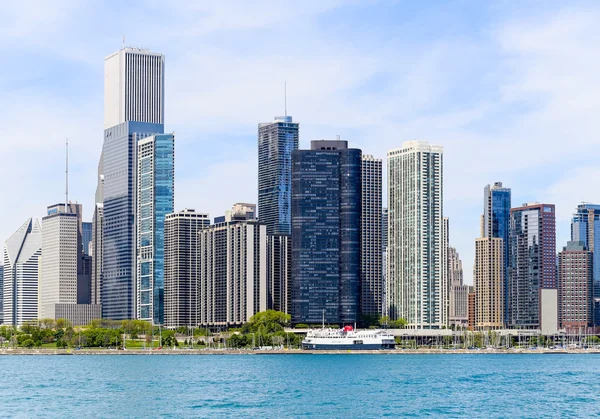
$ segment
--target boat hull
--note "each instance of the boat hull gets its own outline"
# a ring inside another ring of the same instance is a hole
[[[379,344],[375,343],[371,344],[336,344],[316,343],[310,342],[312,343],[303,343],[302,346],[304,350],[337,350],[341,351],[350,350],[373,350],[390,349],[394,349],[395,345],[393,344]]]

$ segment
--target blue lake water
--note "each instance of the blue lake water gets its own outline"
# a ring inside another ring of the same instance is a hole
[[[395,416],[470,417],[521,417],[600,416],[600,355],[516,355],[308,355],[130,356],[0,356],[0,417],[267,417],[271,418],[309,416],[338,418]]]

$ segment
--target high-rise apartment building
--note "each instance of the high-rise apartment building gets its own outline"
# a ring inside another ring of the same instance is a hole
[[[254,314],[267,309],[267,242],[266,225],[259,222],[248,212],[244,210],[248,206],[238,206],[242,211],[234,210],[224,217],[217,217],[215,224],[203,229],[199,232],[198,253],[198,265],[200,270],[199,291],[199,323],[204,326],[223,327],[242,324],[250,319]]]
[[[280,116],[274,118],[274,122],[258,124],[258,214],[261,222],[265,224],[269,235],[280,234],[291,235],[291,196],[292,152],[298,149],[299,143],[299,123],[294,123],[291,116]]]
[[[593,272],[594,282],[593,303],[594,307],[593,310],[594,324],[600,327],[600,205],[587,203],[583,203],[577,206],[576,212],[573,216],[571,224],[571,241],[581,241],[589,251],[593,253]]]
[[[42,238],[41,227],[38,220],[33,221],[30,217],[5,243],[4,252],[3,311],[4,324],[16,326],[21,326],[24,322],[38,319],[38,285],[39,261],[42,251]]]
[[[0,265],[0,324],[4,324],[4,314],[3,310],[4,298],[4,288],[3,290],[4,284],[4,267]]]
[[[569,333],[585,333],[594,325],[593,312],[593,253],[586,248],[582,241],[570,241],[559,254],[558,269],[558,282],[559,316],[561,325]]]
[[[508,319],[508,309],[507,305],[509,301],[508,295],[509,287],[509,250],[511,195],[511,189],[503,186],[502,182],[494,182],[494,184],[485,186],[484,191],[482,237],[493,238],[501,238],[503,241],[504,278],[502,287],[504,306],[502,309],[504,314],[504,324]],[[493,264],[496,262],[488,261]]]
[[[174,134],[157,134],[137,141],[137,210],[136,214],[137,234],[137,318],[157,324],[164,324],[164,225],[166,216],[173,212],[174,202]]]
[[[353,324],[359,320],[360,298],[360,281],[361,177],[361,150],[348,148],[347,141],[320,140],[311,142],[311,150],[294,150],[292,158],[292,257],[291,314],[293,323],[320,323],[322,319],[331,324]]]
[[[431,145],[424,141],[410,141],[403,144],[402,148],[388,151],[388,192],[389,206],[387,294],[390,319],[405,318],[411,328],[428,329],[445,327],[447,323],[444,306],[447,301],[447,285],[444,281],[443,218],[443,150],[441,146]]]
[[[556,256],[555,207],[550,204],[531,203],[511,209],[510,230],[510,279],[508,297],[508,321],[509,325],[524,328],[539,328],[541,323],[540,314],[543,303],[541,289],[557,289]]]
[[[482,330],[501,329],[504,325],[504,282],[505,278],[504,271],[504,241],[500,238],[483,237],[476,239],[475,264],[474,271],[475,303],[475,329]]]
[[[139,48],[126,47],[106,57],[104,64],[104,130],[131,121],[158,124],[164,124],[164,55]]]
[[[198,307],[199,297],[199,281],[198,248],[199,232],[210,225],[209,214],[199,213],[192,209],[185,209],[182,211],[166,215],[164,227],[165,231],[164,254],[164,304],[165,326],[171,328],[183,326],[190,327],[196,327],[200,324]]]
[[[362,155],[361,187],[362,191],[361,230],[361,285],[360,290],[361,298],[360,313],[367,315],[382,315],[383,280],[382,257],[382,160],[375,158],[371,155]]]
[[[469,286],[463,284],[463,271],[462,262],[457,251],[454,247],[448,247],[447,260],[448,283],[450,288],[449,297],[449,323],[452,325],[466,325],[468,316],[467,307],[467,295],[469,291]]]

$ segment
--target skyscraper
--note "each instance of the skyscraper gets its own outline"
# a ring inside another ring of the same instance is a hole
[[[583,203],[577,206],[576,212],[573,216],[571,226],[571,241],[581,241],[587,249],[593,253],[593,270],[594,284],[593,301],[594,307],[593,311],[594,323],[596,326],[600,326],[600,205],[594,204]]]
[[[504,271],[504,241],[500,238],[483,237],[476,239],[475,264],[474,271],[475,303],[475,328],[480,330],[501,329],[504,324],[504,282],[505,278]]]
[[[441,328],[446,326],[447,322],[444,305],[447,300],[447,286],[444,282],[443,219],[443,150],[441,146],[431,145],[424,141],[407,141],[401,148],[388,151],[388,192],[389,206],[387,294],[390,318],[394,320],[403,318],[408,321],[409,327],[421,329]]]
[[[40,319],[47,318],[55,319],[64,318],[69,320],[75,325],[86,325],[92,320],[101,317],[100,305],[90,305],[90,283],[89,266],[85,266],[88,261],[89,257],[84,255],[80,246],[82,241],[80,229],[82,209],[80,204],[58,204],[48,207],[47,216],[42,219],[42,241],[43,255],[41,259],[39,274],[39,294],[38,315]]]
[[[136,215],[137,211],[136,200],[137,144],[139,140],[163,131],[162,125],[133,122],[128,122],[105,130],[105,138],[103,150],[103,218],[101,296],[103,318],[121,320],[134,318],[136,314],[135,306],[136,262],[137,243],[136,234]]]
[[[382,315],[382,309],[383,281],[382,264],[382,160],[375,158],[371,155],[362,155],[362,169],[361,178],[362,186],[361,235],[361,302],[360,313],[367,315]]]
[[[199,232],[198,257],[198,265],[200,269],[199,294],[199,324],[206,326],[223,326],[241,325],[249,320],[254,314],[267,309],[267,241],[266,226],[254,218],[248,206],[238,204],[224,217],[217,217],[215,224],[203,229]]]
[[[319,323],[324,319],[327,323],[342,324],[352,324],[358,321],[360,302],[360,257],[361,199],[361,150],[348,148],[347,141],[320,140],[311,142],[311,150],[294,150],[292,157],[292,255],[291,314],[293,323]]]
[[[506,323],[508,319],[508,312],[509,270],[509,248],[511,193],[511,189],[503,186],[502,182],[496,182],[492,185],[486,185],[484,189],[483,218],[483,232],[482,237],[493,238],[501,238],[503,241],[504,278],[502,286],[504,306],[502,309],[504,313],[504,322]],[[492,265],[496,262],[489,261]]]
[[[471,287],[463,284],[463,269],[462,262],[457,251],[454,247],[448,247],[447,264],[448,280],[450,288],[449,301],[449,324],[457,326],[465,326],[468,319],[467,297]]]
[[[543,302],[541,298],[543,289],[557,289],[556,258],[555,210],[554,205],[548,204],[531,203],[511,209],[510,230],[510,273],[508,315],[509,325],[524,328],[539,328],[541,323],[540,314]]]
[[[559,314],[562,327],[566,329],[568,333],[587,333],[589,327],[594,326],[593,311],[593,253],[586,248],[582,241],[570,241],[559,254],[558,273],[559,301]]]
[[[27,321],[36,320],[38,316],[38,283],[39,261],[42,251],[42,234],[39,222],[30,218],[5,242],[4,251],[4,274],[3,291],[4,303],[3,307],[4,313],[4,324],[16,326],[20,326]]]
[[[185,210],[167,215],[165,220],[164,269],[164,285],[165,327],[174,328],[181,326],[197,327],[199,323],[199,311],[198,307],[199,297],[199,281],[198,248],[199,232],[210,225],[210,220],[208,214],[199,213],[192,209]]]
[[[388,243],[388,208],[383,208],[382,211],[382,316],[388,316],[387,292],[388,288],[387,273],[387,263],[388,259],[387,255]]]
[[[278,116],[270,123],[261,123],[258,127],[258,214],[261,222],[265,223],[268,235],[281,234],[289,235],[291,231],[291,196],[292,152],[298,149],[299,141],[299,124],[293,122],[291,116]]]
[[[4,314],[3,310],[4,298],[4,288],[3,290],[4,284],[4,267],[0,265],[0,324],[4,324]]]
[[[126,47],[106,57],[104,67],[104,130],[131,121],[158,124],[164,124],[164,55],[139,48]]]
[[[91,222],[82,222],[82,243],[83,253],[86,255],[91,256],[90,251],[90,243],[92,242],[93,230],[93,223]]]
[[[95,197],[94,213],[92,219],[92,233],[91,254],[92,258],[91,277],[91,304],[101,304],[102,276],[103,257],[104,215],[103,207],[104,197],[103,157],[101,153],[100,161],[98,165],[97,182]]]
[[[137,144],[137,210],[136,214],[137,234],[137,318],[157,324],[164,324],[164,226],[166,215],[173,212],[174,200],[174,134],[157,134],[139,140]]]

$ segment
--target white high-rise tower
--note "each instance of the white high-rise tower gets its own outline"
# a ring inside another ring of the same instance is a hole
[[[105,58],[104,75],[105,79],[104,86],[104,125],[105,129],[130,121],[164,124],[164,55],[139,48],[126,47],[112,54]]]
[[[421,329],[441,328],[447,324],[445,304],[447,300],[448,286],[444,283],[443,214],[443,148],[423,141],[407,141],[401,148],[388,151],[388,192],[389,202],[387,280],[387,298],[390,318],[395,319],[405,318],[408,322],[410,327]]]

